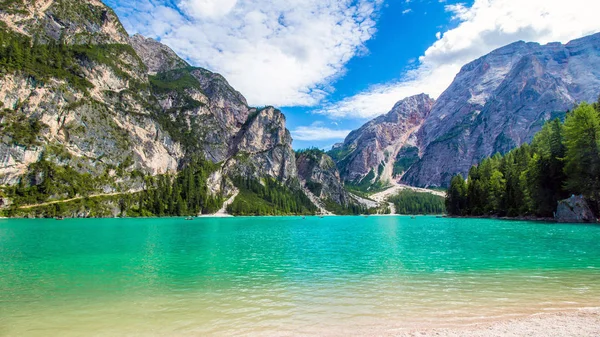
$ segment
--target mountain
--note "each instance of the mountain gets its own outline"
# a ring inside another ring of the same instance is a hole
[[[415,149],[407,159],[400,158],[400,167],[410,166],[401,179],[404,183],[422,187],[447,187],[452,176],[458,173],[465,175],[471,166],[477,164],[482,159],[498,152],[503,153],[532,140],[534,134],[539,131],[545,122],[554,118],[564,118],[566,112],[582,101],[595,101],[600,93],[600,34],[595,34],[564,44],[556,43],[544,44],[517,42],[496,50],[464,66],[446,91],[436,100],[419,129],[413,133],[419,152],[419,159],[414,158]],[[369,161],[367,167],[348,171],[344,157],[337,160],[344,179],[352,181],[365,175],[368,170],[377,171],[377,160]],[[395,126],[401,130],[410,129],[413,125],[402,121]],[[380,117],[357,131],[383,123]],[[353,139],[346,139],[341,148],[352,148]],[[379,142],[378,137],[371,135],[366,142]]]
[[[148,83],[145,66],[128,42],[129,37],[114,13],[99,1],[33,1],[29,2],[12,2],[0,11],[0,30],[2,45],[1,59],[0,100],[3,109],[1,125],[3,136],[0,146],[0,184],[14,185],[28,172],[30,165],[43,159],[62,167],[71,167],[79,174],[88,174],[98,177],[105,174],[109,177],[97,189],[110,190],[139,188],[139,184],[125,175],[117,176],[114,168],[127,164],[127,169],[135,169],[155,175],[177,170],[183,150],[154,118],[155,111],[150,108],[155,102]],[[36,181],[44,180],[40,175]]]
[[[315,149],[299,151],[296,155],[296,159],[299,175],[304,184],[310,192],[325,203],[323,207],[327,208],[328,204],[334,203],[343,207],[347,207],[353,203],[353,199],[345,189],[340,177],[340,174],[333,159],[322,151]]]
[[[186,61],[182,59],[170,48],[150,38],[147,38],[139,34],[136,34],[130,38],[129,42],[148,69],[148,73],[152,75],[178,69],[191,67]]]
[[[377,182],[388,182],[402,174],[418,158],[419,152],[417,146],[416,132],[420,129],[430,112],[435,101],[427,95],[421,94],[404,99],[398,102],[390,112],[369,122],[357,130],[350,133],[342,144],[336,144],[329,153],[336,161],[343,179],[351,184],[363,186],[371,185]]]
[[[119,200],[108,200],[109,207],[96,214],[87,203],[69,216],[115,215],[136,207],[134,200],[123,196],[142,193],[139,205],[148,204],[154,215],[198,211],[216,211],[216,203],[236,192],[235,183],[266,180],[286,198],[270,200],[306,200],[293,195],[303,194],[290,133],[286,128],[285,116],[273,107],[258,109],[249,106],[243,95],[231,87],[224,77],[203,68],[193,67],[165,45],[139,35],[129,36],[112,10],[98,0],[47,0],[43,1],[10,1],[0,9],[0,170],[0,194],[13,198],[9,203],[3,196],[3,204],[29,205],[70,198],[119,195]],[[173,180],[159,178],[166,174],[179,176],[171,189],[164,186]],[[199,195],[179,190],[182,188],[195,189]],[[345,196],[327,195],[342,203]],[[45,208],[35,212],[39,216],[48,215]],[[287,210],[294,208],[286,204],[280,209]],[[311,209],[305,205],[294,209]],[[144,215],[142,208],[135,214]],[[237,197],[249,196],[250,191]],[[168,193],[160,198],[158,193]]]

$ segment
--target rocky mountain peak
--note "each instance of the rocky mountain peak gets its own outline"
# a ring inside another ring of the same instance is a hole
[[[375,123],[382,121],[394,123],[400,123],[404,120],[410,120],[417,121],[415,120],[426,118],[431,110],[431,108],[436,101],[426,94],[420,94],[405,98],[396,103],[390,112],[389,112],[380,119],[379,118],[375,119]]]
[[[197,187],[206,183],[209,202],[216,202],[236,190],[232,185],[245,181],[252,184],[278,181],[279,189],[309,209],[298,174],[290,132],[286,128],[286,117],[274,107],[250,108],[244,96],[233,88],[222,75],[189,64],[168,47],[157,41],[140,35],[129,37],[113,11],[98,0],[23,0],[19,1],[5,1],[0,9],[0,34],[9,42],[2,45],[4,58],[13,50],[22,58],[2,62],[0,84],[0,185],[13,185],[21,183],[27,188],[43,184],[54,187],[39,200],[54,200],[81,195],[139,191],[147,181],[143,177],[178,173],[187,170],[198,177]],[[345,197],[333,193],[345,193],[336,171],[332,171],[335,186],[327,195],[328,199],[345,203]],[[62,173],[65,179],[55,182],[44,173],[49,170]],[[334,162],[318,162],[324,170],[330,170]],[[164,210],[159,207],[153,211],[160,216]],[[213,209],[215,205],[204,205],[203,210]],[[43,58],[31,57],[32,52],[40,54]]]
[[[188,63],[182,59],[169,47],[151,38],[147,38],[139,34],[135,34],[130,39],[130,43],[136,52],[148,69],[148,72],[153,75],[160,72],[164,72],[172,70],[190,67]]]
[[[342,145],[335,147],[329,154],[337,161],[340,172],[345,181],[356,182],[368,177],[372,183],[390,181],[397,175],[402,173],[394,169],[394,164],[398,155],[402,154],[404,149],[417,146],[415,134],[429,114],[435,102],[432,98],[425,94],[421,94],[406,98],[396,103],[390,112],[369,122],[359,129],[349,134]],[[368,181],[363,183],[368,186]]]
[[[600,33],[567,43],[552,43],[545,45],[534,43],[517,42],[498,49],[464,66],[451,85],[438,99],[418,135],[422,159],[403,176],[404,182],[418,186],[446,186],[453,175],[459,173],[465,175],[470,167],[484,158],[497,152],[504,153],[525,142],[529,142],[546,121],[552,118],[563,118],[566,111],[582,101],[595,101],[600,91]]]
[[[278,110],[273,107],[267,107],[263,109],[255,109],[251,110],[247,121],[239,137],[237,150],[248,153],[255,153],[262,152],[277,146],[291,146],[292,140],[290,132],[286,128],[286,120],[284,115]]]
[[[23,1],[10,1],[5,8],[0,8],[0,19],[12,30],[36,39],[41,42],[46,42],[51,40],[60,41],[69,44],[107,44],[111,43],[122,44],[127,44],[129,39],[128,35],[113,10],[108,7],[98,0],[43,0],[39,1],[25,0]]]

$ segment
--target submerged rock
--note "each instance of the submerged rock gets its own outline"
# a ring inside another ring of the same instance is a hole
[[[562,223],[588,223],[597,222],[597,220],[585,199],[581,196],[572,196],[572,197],[561,201],[558,203],[558,207],[555,216],[555,221]]]

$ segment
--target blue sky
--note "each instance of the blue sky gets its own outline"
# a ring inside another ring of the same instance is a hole
[[[557,41],[562,42],[600,31],[600,21],[595,16],[600,10],[600,2],[585,0],[471,0],[465,1],[445,0],[105,0],[106,4],[114,8],[130,34],[138,33],[162,41],[191,63],[220,73],[255,106],[273,105],[281,109],[287,116],[288,127],[292,132],[295,148],[314,146],[325,148],[343,140],[349,131],[386,112],[400,99],[424,92],[435,98],[449,85],[461,66],[501,46],[519,40],[547,43]]]
[[[452,13],[445,10],[447,5],[459,1],[450,1],[446,3],[441,3],[436,0],[415,2],[391,1],[383,6],[377,18],[376,32],[370,40],[366,42],[365,46],[368,51],[365,55],[356,56],[346,64],[345,75],[331,84],[336,89],[327,97],[327,101],[334,102],[353,96],[367,90],[372,86],[393,81],[401,77],[406,71],[414,68],[423,52],[437,40],[436,33],[457,25],[457,20],[452,20]],[[316,107],[285,107],[281,110],[286,114],[290,129],[295,130],[300,126],[310,125],[314,123],[338,130],[352,130],[357,128],[373,117],[359,118],[327,118],[323,115],[310,113],[320,108]],[[302,140],[296,139],[293,145],[297,148],[313,146],[328,147],[341,139],[311,140]],[[393,104],[386,107],[386,111],[392,108]]]

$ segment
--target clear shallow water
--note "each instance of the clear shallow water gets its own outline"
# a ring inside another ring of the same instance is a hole
[[[413,328],[454,326],[545,311],[600,306],[600,226],[564,225],[479,219],[444,219],[432,217],[338,217],[310,218],[243,218],[182,220],[177,219],[31,220],[0,220],[0,335],[16,336],[147,335],[257,335],[375,333],[394,333]]]

